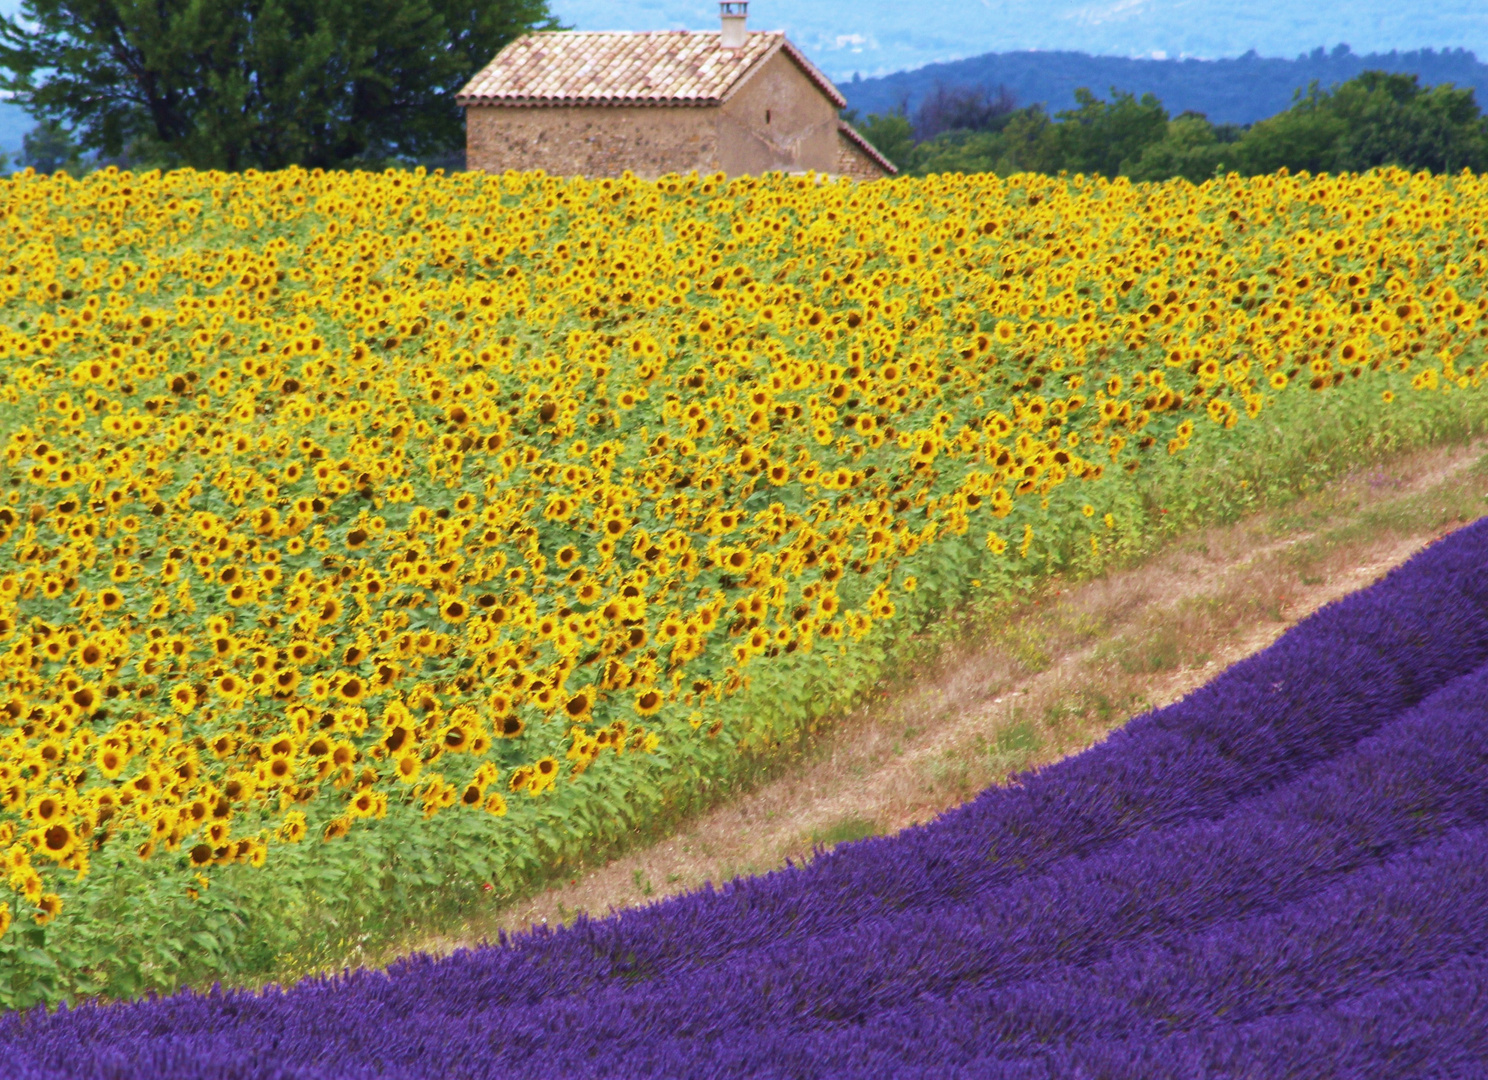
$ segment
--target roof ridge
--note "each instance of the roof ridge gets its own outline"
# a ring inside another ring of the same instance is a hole
[[[722,32],[681,30],[623,31],[534,31],[511,41],[457,93],[456,104],[462,107],[489,103],[522,106],[567,104],[720,105],[770,57],[782,49],[820,91],[840,109],[846,100],[826,76],[809,61],[783,30],[750,30],[742,48],[724,50],[717,44]]]
[[[693,30],[681,28],[657,30],[533,30],[521,36],[526,37],[560,35],[569,37],[587,35],[625,35],[629,36],[666,35],[704,35],[721,36],[721,30]],[[786,31],[782,29],[771,30],[751,29],[745,32],[749,35],[785,35]]]

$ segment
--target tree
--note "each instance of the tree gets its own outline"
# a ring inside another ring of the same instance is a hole
[[[24,136],[21,164],[43,174],[50,174],[60,170],[76,172],[81,168],[81,154],[80,149],[69,133],[56,120],[39,124]]]
[[[872,114],[860,121],[853,110],[847,110],[843,115],[881,154],[902,170],[908,165],[915,143],[911,123],[902,110],[895,110],[885,114]]]
[[[1186,112],[1168,122],[1165,136],[1161,141],[1148,144],[1137,161],[1129,168],[1128,175],[1134,181],[1159,181],[1181,176],[1196,184],[1201,183],[1219,173],[1240,169],[1241,155],[1237,141],[1239,133],[1232,124],[1216,128],[1202,113]]]
[[[999,87],[996,96],[991,95],[984,86],[947,86],[938,82],[933,92],[925,97],[917,109],[913,124],[915,138],[922,141],[948,131],[1000,131],[1017,107],[1016,99],[1005,87]]]
[[[1459,89],[1449,83],[1424,89],[1416,76],[1369,70],[1324,92],[1314,83],[1287,111],[1251,126],[1239,147],[1249,173],[1270,172],[1280,167],[1315,172],[1363,171],[1386,164],[1441,173],[1488,168],[1488,124],[1481,115],[1472,88]]]
[[[166,164],[221,169],[341,166],[385,154],[420,157],[450,152],[463,142],[462,117],[452,98],[461,85],[511,39],[533,28],[556,28],[544,0],[23,0],[19,19],[0,18],[0,65],[10,71],[0,82],[32,114],[76,129],[81,147],[116,156],[125,151]]]
[[[1251,126],[1241,144],[1244,171],[1249,174],[1271,173],[1284,166],[1293,172],[1305,170],[1314,173],[1333,171],[1337,168],[1337,146],[1345,133],[1346,121],[1330,108],[1325,96],[1314,82],[1306,95],[1298,95],[1292,108]]]
[[[1088,88],[1080,87],[1075,92],[1077,108],[1056,113],[1060,167],[1069,171],[1098,174],[1111,178],[1130,171],[1149,145],[1160,142],[1167,133],[1168,115],[1156,97],[1148,92],[1139,100],[1130,93],[1112,89],[1112,100],[1108,102],[1097,99]]]
[[[1000,116],[991,130],[953,129],[914,146],[909,158],[911,174],[918,175],[950,172],[968,174],[990,172],[1004,177],[1017,172],[1054,172],[1061,167],[1056,127],[1039,104]]]
[[[1346,132],[1337,149],[1339,167],[1357,172],[1389,163],[1438,173],[1458,171],[1465,167],[1480,171],[1488,165],[1488,134],[1471,88],[1458,89],[1450,83],[1422,89],[1416,76],[1370,70],[1336,88],[1331,97],[1331,109],[1346,123]]]

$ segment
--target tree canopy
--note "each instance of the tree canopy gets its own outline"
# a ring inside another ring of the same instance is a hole
[[[0,85],[35,116],[71,127],[83,149],[159,164],[221,169],[341,166],[390,156],[423,157],[451,152],[464,144],[462,117],[452,98],[461,85],[511,39],[532,29],[557,28],[545,0],[23,0],[19,17],[0,19]]]
[[[1201,113],[1187,112],[1171,118],[1153,94],[1138,97],[1113,88],[1110,100],[1101,100],[1084,87],[1076,91],[1077,107],[1049,116],[1040,105],[1000,112],[993,121],[946,130],[916,142],[912,135],[927,128],[899,111],[869,116],[860,126],[871,142],[881,134],[896,147],[887,155],[911,175],[939,172],[1070,172],[1155,181],[1181,176],[1197,183],[1225,171],[1253,175],[1285,168],[1315,172],[1362,171],[1387,164],[1434,172],[1488,169],[1488,121],[1482,116],[1471,89],[1446,84],[1423,88],[1415,75],[1369,71],[1324,91],[1314,84],[1285,111],[1246,127],[1232,124],[1213,125]],[[958,100],[956,92],[944,90],[931,100]]]

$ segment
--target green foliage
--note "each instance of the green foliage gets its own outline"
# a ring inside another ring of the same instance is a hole
[[[68,131],[55,121],[40,123],[24,136],[21,164],[34,169],[38,173],[51,174],[61,169],[75,176],[82,171],[82,152]]]
[[[1109,102],[1097,98],[1085,87],[1076,91],[1077,109],[1062,111],[1053,119],[1038,105],[1009,114],[998,129],[977,132],[950,131],[915,147],[910,159],[910,171],[915,175],[948,172],[993,172],[1005,176],[1017,172],[1054,173],[1064,171],[1107,176],[1128,175],[1151,146],[1162,141],[1168,131],[1168,116],[1156,98],[1149,94],[1140,99],[1115,89]]]
[[[912,125],[902,109],[883,114],[873,114],[860,121],[850,110],[845,116],[869,142],[894,164],[902,169],[909,160],[915,145]]]
[[[1481,115],[1472,90],[1451,86],[1421,87],[1416,76],[1369,71],[1326,92],[1313,85],[1306,95],[1299,94],[1290,109],[1243,129],[1235,125],[1213,125],[1202,114],[1186,113],[1170,120],[1156,97],[1113,90],[1110,102],[1098,99],[1085,87],[1076,91],[1077,107],[1050,118],[1039,105],[1016,111],[998,131],[948,131],[900,152],[910,174],[993,172],[1003,176],[1022,171],[1054,174],[1061,171],[1156,182],[1180,176],[1196,184],[1228,171],[1250,176],[1286,169],[1311,173],[1357,171],[1388,165],[1439,173],[1488,168],[1488,121]]]
[[[1466,168],[1479,171],[1488,166],[1488,128],[1470,89],[1457,89],[1449,84],[1422,89],[1416,76],[1371,71],[1323,93],[1315,84],[1285,112],[1252,126],[1241,141],[1241,158],[1249,175],[1273,171],[1280,167],[1317,172],[1362,171],[1385,164],[1435,172],[1454,172]]]
[[[1136,181],[1159,181],[1180,176],[1194,183],[1200,183],[1216,175],[1238,170],[1241,159],[1238,144],[1239,131],[1232,126],[1217,128],[1204,117],[1196,114],[1187,113],[1168,121],[1163,138],[1144,147],[1141,155],[1126,174]]]
[[[462,117],[452,98],[459,86],[513,37],[530,29],[554,27],[545,0],[253,0],[239,5],[172,0],[143,4],[127,0],[24,0],[19,17],[0,19],[0,64],[11,72],[0,81],[18,103],[39,117],[77,129],[81,147],[153,165],[224,169],[339,166],[398,154],[417,157],[451,151],[463,143]]]
[[[976,131],[952,130],[916,145],[908,157],[910,174],[920,176],[938,173],[971,173],[990,172],[1005,177],[1018,172],[1056,173],[1060,165],[1053,122],[1040,107],[1015,111],[999,130]]]
[[[1076,90],[1077,109],[1057,113],[1059,123],[1051,127],[1060,167],[1072,173],[1098,174],[1110,178],[1127,174],[1149,145],[1161,141],[1167,133],[1168,115],[1154,95],[1146,94],[1139,100],[1131,94],[1113,89],[1110,103],[1097,99],[1086,87]]]

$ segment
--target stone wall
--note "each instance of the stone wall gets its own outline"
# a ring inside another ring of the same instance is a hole
[[[768,171],[833,173],[836,167],[837,111],[835,106],[783,51],[777,52],[752,72],[722,105],[718,126],[719,167],[728,175],[758,175]]]
[[[845,133],[839,131],[837,135],[837,158],[834,171],[837,175],[845,176],[858,181],[867,181],[881,179],[889,175],[879,164]]]
[[[653,106],[471,106],[466,109],[467,143],[466,168],[489,171],[542,169],[551,174],[617,178],[627,168],[639,176],[654,178],[669,172],[684,173],[694,169],[705,174],[718,170],[717,108]]]

